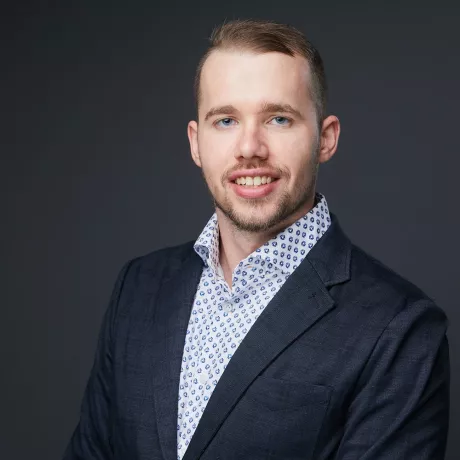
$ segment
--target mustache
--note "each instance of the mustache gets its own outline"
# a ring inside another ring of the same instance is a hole
[[[241,170],[247,170],[261,168],[267,169],[273,172],[277,176],[281,177],[282,176],[290,176],[289,172],[279,167],[271,166],[265,163],[264,164],[260,163],[253,163],[249,164],[242,164],[236,165],[231,168],[223,173],[221,177],[222,184],[227,181],[230,175]]]

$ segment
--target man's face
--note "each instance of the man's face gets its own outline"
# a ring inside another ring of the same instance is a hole
[[[189,122],[189,136],[193,160],[200,167],[217,209],[240,230],[251,232],[269,231],[298,219],[313,206],[319,144],[319,136],[313,102],[309,93],[310,77],[307,61],[300,57],[292,57],[279,53],[256,54],[247,52],[233,52],[214,51],[204,64],[201,77],[201,97],[199,111],[199,123]]]

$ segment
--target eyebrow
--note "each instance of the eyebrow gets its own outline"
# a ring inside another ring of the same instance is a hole
[[[278,112],[279,113],[289,113],[303,120],[304,116],[298,110],[294,108],[290,104],[276,103],[272,103],[266,102],[262,104],[258,114]],[[210,118],[217,115],[229,115],[237,113],[239,111],[232,105],[221,106],[212,108],[206,113],[205,120],[206,121]]]

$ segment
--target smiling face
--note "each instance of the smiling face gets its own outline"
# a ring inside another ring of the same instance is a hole
[[[310,80],[309,68],[306,60],[299,56],[293,57],[275,52],[259,54],[244,51],[213,51],[203,66],[201,77],[201,98],[199,108],[199,122],[190,121],[188,131],[193,160],[200,167],[215,204],[219,220],[226,219],[237,229],[247,232],[261,232],[272,231],[287,226],[308,212],[313,206],[318,162],[326,161],[326,156],[321,158],[320,143],[321,139],[312,99],[309,92]]]

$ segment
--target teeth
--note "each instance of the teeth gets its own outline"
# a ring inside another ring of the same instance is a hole
[[[254,177],[246,176],[247,177],[242,177],[238,178],[235,182],[239,185],[253,186],[257,186],[270,183],[274,180],[271,177],[267,176],[258,176]]]

